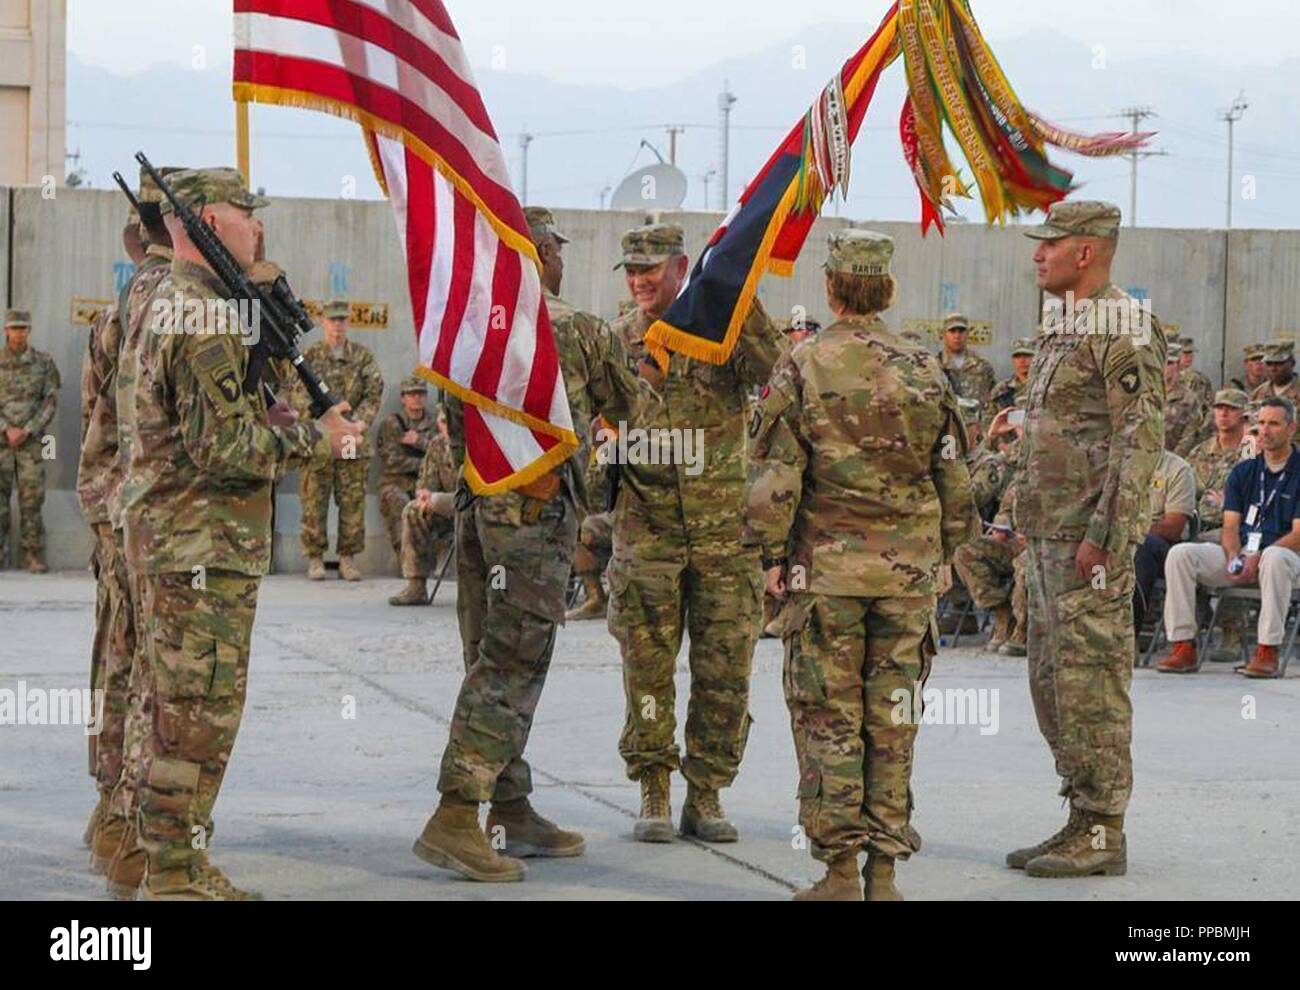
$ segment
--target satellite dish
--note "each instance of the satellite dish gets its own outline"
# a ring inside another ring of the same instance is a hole
[[[660,163],[637,170],[625,178],[614,193],[611,202],[611,209],[618,210],[672,211],[680,208],[685,201],[688,189],[688,182],[685,173],[674,165]]]

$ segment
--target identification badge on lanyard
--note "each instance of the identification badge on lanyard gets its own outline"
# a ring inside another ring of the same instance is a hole
[[[1246,516],[1246,522],[1247,526],[1252,526],[1256,525],[1259,509],[1258,505],[1251,505]]]
[[[1255,532],[1248,535],[1245,551],[1248,555],[1259,554],[1262,542],[1262,533]]]

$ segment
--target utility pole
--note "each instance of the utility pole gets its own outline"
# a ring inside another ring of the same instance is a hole
[[[702,177],[704,196],[704,209],[708,210],[710,205],[709,192],[709,186],[711,181],[717,174],[717,170],[712,168],[705,172]]]
[[[681,126],[673,126],[671,125],[666,128],[669,138],[669,144],[670,150],[669,163],[675,167],[677,163],[677,136],[685,132],[686,128]]]
[[[607,197],[612,190],[612,186],[607,184],[600,192],[599,196],[600,198],[600,209],[604,211]]]
[[[1167,151],[1149,151],[1136,149],[1128,154],[1131,164],[1131,179],[1129,221],[1130,226],[1137,227],[1138,177],[1138,162],[1148,157],[1167,156]],[[1122,110],[1116,116],[1129,119],[1131,123],[1131,131],[1136,134],[1143,120],[1158,116],[1150,107],[1134,106]]]
[[[521,205],[525,207],[528,203],[528,179],[529,147],[534,139],[533,135],[525,131],[520,136],[521,160]]]
[[[725,213],[729,208],[729,144],[731,111],[738,99],[729,91],[729,80],[724,80],[724,87],[718,98],[718,103],[720,114],[720,146],[719,150],[720,172],[720,210]]]
[[[1248,105],[1243,91],[1234,102],[1231,108],[1222,114],[1219,118],[1228,124],[1228,164],[1227,229],[1231,231],[1233,224],[1233,202],[1235,195],[1234,172],[1234,132],[1235,124],[1243,117]]]

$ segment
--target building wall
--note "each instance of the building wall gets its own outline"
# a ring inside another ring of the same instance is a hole
[[[0,132],[5,136],[0,148],[0,184],[9,185],[50,183],[62,185],[65,175],[66,91],[66,0],[0,0]]]
[[[84,566],[91,548],[74,494],[79,423],[79,375],[88,327],[74,320],[74,300],[110,300],[131,269],[119,242],[126,207],[121,195],[102,191],[59,189],[51,199],[38,187],[0,191],[0,280],[12,269],[11,304],[33,311],[33,346],[53,353],[63,378],[46,510],[50,564],[58,569]],[[1254,340],[1296,335],[1300,302],[1300,232],[1239,231],[1125,230],[1114,273],[1117,283],[1150,300],[1155,313],[1195,337],[1200,345],[1195,364],[1215,381],[1241,372],[1241,348]],[[388,329],[353,332],[353,338],[374,348],[386,381],[384,414],[398,408],[397,384],[417,363],[404,263],[390,207],[380,201],[280,199],[264,212],[269,256],[283,265],[300,297],[321,300],[334,296],[389,305]],[[1031,263],[1032,245],[1016,230],[956,224],[945,237],[921,238],[916,225],[873,224],[896,238],[899,300],[885,318],[897,329],[909,320],[936,321],[952,308],[989,327],[989,341],[976,345],[1002,376],[1009,375],[1011,341],[1036,331],[1040,306]],[[612,270],[622,232],[645,219],[634,213],[560,210],[556,224],[573,242],[566,248],[565,297],[610,319],[627,293],[621,274]],[[759,293],[777,319],[802,305],[811,317],[827,320],[821,274],[827,232],[846,222],[827,218],[818,223],[792,279],[766,278]],[[279,488],[276,525],[276,569],[299,569],[297,480],[291,475]],[[397,573],[376,508],[372,470],[366,565],[372,573]],[[689,253],[695,258],[720,218],[716,214],[690,213],[664,217],[684,224]],[[4,235],[12,198],[12,244]]]

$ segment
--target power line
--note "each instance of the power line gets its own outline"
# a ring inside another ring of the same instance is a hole
[[[1149,151],[1136,148],[1127,155],[1131,163],[1130,198],[1130,226],[1137,227],[1138,167],[1140,161],[1148,157],[1167,156],[1169,152],[1153,150]],[[1142,121],[1158,116],[1150,107],[1134,106],[1122,110],[1116,116],[1129,119],[1131,123],[1131,132],[1136,135]]]

